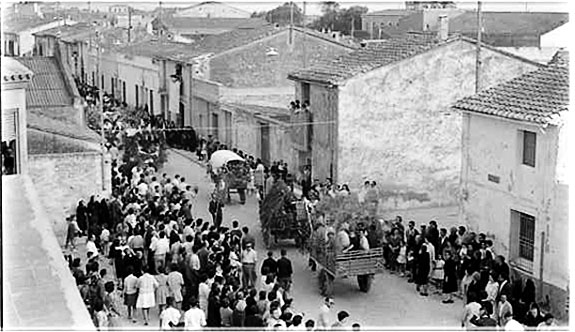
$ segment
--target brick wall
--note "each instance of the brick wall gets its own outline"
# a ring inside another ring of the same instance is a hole
[[[262,40],[231,52],[215,56],[210,62],[210,80],[219,82],[228,87],[258,87],[293,86],[287,79],[287,74],[303,67],[304,52],[306,60],[306,66],[310,66],[316,63],[321,59],[328,58],[350,51],[350,49],[340,45],[314,37],[306,35],[304,44],[304,34],[293,30],[293,44],[288,43],[290,31],[286,30],[269,39]],[[269,48],[275,48],[279,54],[275,56],[265,55]]]
[[[97,152],[47,154],[41,155],[29,155],[29,175],[33,182],[42,203],[51,220],[54,231],[60,241],[64,241],[65,237],[66,225],[65,217],[74,212],[77,204],[80,199],[88,200],[91,195],[100,194],[107,195],[102,189],[102,177],[101,154]],[[108,191],[111,187],[111,166],[108,158],[104,168],[105,176],[105,186]]]

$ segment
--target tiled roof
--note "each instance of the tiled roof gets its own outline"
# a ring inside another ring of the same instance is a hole
[[[30,69],[20,63],[16,60],[10,57],[2,57],[1,61],[2,65],[2,83],[18,82],[27,81],[32,77],[33,73]]]
[[[20,17],[16,18],[10,18],[2,21],[2,26],[3,32],[15,33],[19,33],[25,30],[40,26],[46,24],[54,22],[54,20],[46,18],[46,19],[41,18],[37,17],[28,17],[26,18]]]
[[[39,107],[62,106],[72,105],[72,96],[67,86],[63,75],[55,57],[20,57],[16,59],[24,65],[32,70],[34,74],[30,84],[26,90],[26,102],[28,107]]]
[[[530,12],[483,12],[482,16],[483,32],[487,34],[509,34],[522,35],[529,34],[542,35],[562,25],[568,21],[569,17],[568,13],[552,13]],[[465,34],[477,32],[477,14],[474,12],[466,12],[449,20],[449,31]]]
[[[44,30],[35,33],[32,35],[39,36],[49,36],[58,37],[63,40],[67,38],[73,37],[76,35],[91,31],[92,32],[94,31],[94,27],[88,23],[83,22],[78,24],[70,25],[65,25]]]
[[[159,21],[169,28],[168,29],[181,33],[190,33],[196,30],[212,29],[221,30],[241,28],[257,27],[269,24],[264,20],[260,18],[250,18],[246,19],[240,18],[208,18],[186,17],[172,17],[170,18],[164,18]],[[156,18],[156,24],[159,23]]]
[[[350,53],[341,55],[335,58],[325,60],[312,67],[294,72],[289,74],[287,78],[312,81],[333,84],[338,84],[356,75],[367,72],[416,55],[425,52],[438,46],[446,44],[461,38],[458,36],[450,36],[447,40],[443,41],[438,40],[435,34],[410,34],[402,38],[393,38],[378,43],[368,44],[366,47]]]
[[[365,14],[362,16],[401,16],[408,15],[413,13],[413,11],[402,9],[387,9],[389,10],[385,10],[377,11]]]
[[[569,68],[568,51],[559,51],[547,66],[521,76],[507,82],[486,90],[476,95],[464,98],[451,107],[456,110],[491,115],[516,120],[531,122],[539,124],[547,124],[551,122],[563,111],[567,111],[569,103]]]
[[[223,106],[228,108],[240,110],[244,111],[249,112],[256,116],[263,116],[279,121],[289,123],[290,119],[290,111],[286,108],[271,107],[258,105],[234,103],[224,103]]]
[[[173,41],[151,40],[142,42],[123,47],[117,49],[117,52],[148,57],[155,57],[169,59],[176,61],[189,61],[198,56],[211,53],[216,54],[242,46],[284,31],[288,28],[276,28],[271,25],[267,25],[254,29],[238,29],[215,35],[210,35],[191,44],[172,42]],[[330,42],[335,43],[344,47],[353,48],[357,46],[335,41],[324,36],[320,33],[309,29],[305,29],[306,33],[310,36],[323,39]],[[294,28],[302,33],[302,28]]]

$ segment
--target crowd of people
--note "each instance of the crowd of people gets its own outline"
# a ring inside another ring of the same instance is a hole
[[[327,313],[318,320],[308,319],[293,308],[293,299],[290,295],[292,267],[284,249],[278,259],[269,251],[258,272],[258,256],[255,250],[255,239],[247,226],[241,227],[238,220],[231,221],[231,227],[215,226],[216,220],[207,221],[196,217],[198,189],[179,176],[160,175],[153,167],[134,167],[129,171],[114,161],[113,196],[109,199],[93,195],[88,203],[80,201],[75,214],[69,218],[69,231],[65,246],[76,247],[77,235],[86,235],[87,257],[69,257],[71,270],[88,309],[99,329],[119,326],[121,318],[149,325],[151,315],[158,314],[161,329],[215,327],[259,327],[273,329],[311,329],[318,326],[331,327]],[[343,311],[335,325],[340,326],[348,320],[349,314]],[[110,259],[112,272],[101,267]],[[334,300],[326,299],[327,307]]]
[[[543,313],[536,301],[536,288],[532,279],[523,280],[519,277],[511,279],[510,268],[503,255],[498,255],[493,246],[493,241],[484,234],[470,231],[464,226],[445,228],[439,227],[437,222],[433,220],[416,228],[416,221],[409,221],[406,228],[400,215],[393,220],[380,220],[382,234],[381,238],[373,225],[365,231],[350,228],[347,222],[340,223],[337,229],[327,230],[322,225],[316,226],[316,232],[328,233],[331,237],[335,252],[344,252],[353,248],[361,250],[382,246],[384,251],[385,267],[392,273],[407,278],[409,283],[414,283],[416,291],[422,296],[429,296],[429,286],[433,285],[444,297],[441,303],[448,304],[454,303],[454,295],[462,297],[465,305],[461,324],[465,328],[508,326],[515,328],[545,330],[552,329],[556,324],[552,313]],[[324,184],[316,180],[311,186],[304,187],[304,195],[313,205],[327,198],[347,197],[351,194],[347,185],[335,185],[328,179]],[[373,205],[377,209],[379,195],[375,181],[366,181],[356,198],[363,207]]]

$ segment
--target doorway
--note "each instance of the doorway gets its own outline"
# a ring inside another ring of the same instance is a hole
[[[268,123],[260,123],[260,137],[261,139],[260,144],[261,148],[260,155],[263,162],[268,165],[271,163],[270,152],[270,128]]]

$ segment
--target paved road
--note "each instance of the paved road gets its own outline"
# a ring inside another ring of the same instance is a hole
[[[355,278],[345,279],[337,279],[334,284],[334,295],[336,304],[331,315],[334,323],[337,311],[346,310],[351,314],[350,323],[358,322],[363,326],[446,326],[457,327],[463,306],[460,300],[451,305],[442,304],[439,294],[426,297],[417,295],[414,284],[409,284],[406,279],[387,273],[376,275],[370,292],[366,294],[359,291]],[[308,258],[299,253],[291,241],[280,242],[275,251],[278,257],[280,248],[286,248],[293,264],[294,271],[292,293],[295,309],[305,313],[305,319],[317,319],[322,299],[318,289],[317,278],[307,267]],[[195,218],[200,217],[211,222],[211,218],[207,209],[210,194],[214,187],[204,168],[198,165],[192,153],[179,151],[169,151],[168,161],[161,171],[172,175],[178,174],[185,177],[187,183],[199,186],[198,204],[194,209]],[[245,205],[239,205],[237,195],[232,194],[232,204],[225,206],[223,226],[231,226],[232,219],[238,219],[240,224],[248,226],[256,239],[256,249],[260,258],[264,258],[267,251],[264,247],[259,226],[257,201],[255,197],[248,197]],[[144,324],[139,311],[137,324],[123,319],[121,325],[127,327],[140,327]],[[158,326],[158,309],[152,309],[150,327]]]

